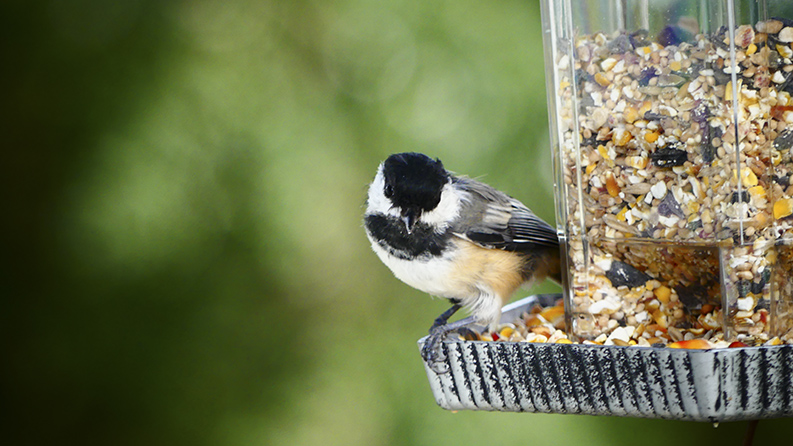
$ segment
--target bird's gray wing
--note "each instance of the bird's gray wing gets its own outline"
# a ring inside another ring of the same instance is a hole
[[[463,201],[463,207],[459,221],[452,230],[457,235],[483,247],[519,251],[529,250],[545,247],[557,248],[559,244],[556,230],[538,217],[519,201],[483,183],[464,177],[456,178],[455,187],[469,195],[469,199]]]

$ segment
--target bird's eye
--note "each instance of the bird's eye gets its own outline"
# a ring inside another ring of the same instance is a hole
[[[384,189],[384,193],[387,198],[391,198],[393,196],[394,190],[393,191],[393,186],[389,185],[386,185]]]

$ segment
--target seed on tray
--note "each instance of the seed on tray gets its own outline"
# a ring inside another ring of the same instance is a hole
[[[708,349],[713,348],[716,346],[709,341],[702,339],[691,339],[693,340],[675,342],[668,344],[668,348],[689,349]]]

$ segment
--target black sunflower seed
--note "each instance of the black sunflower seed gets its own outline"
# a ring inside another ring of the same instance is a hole
[[[666,167],[671,167],[683,165],[688,160],[688,155],[686,151],[675,149],[677,148],[666,147],[657,150],[650,155],[650,158],[654,166],[665,168]]]
[[[790,149],[793,144],[793,127],[791,128],[787,128],[774,139],[773,145],[776,150],[783,151]]]
[[[614,287],[627,286],[628,288],[632,288],[643,285],[652,278],[643,272],[628,264],[620,261],[613,261],[609,270],[605,272],[606,277],[609,279]]]

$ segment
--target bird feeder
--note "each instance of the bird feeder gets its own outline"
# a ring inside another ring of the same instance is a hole
[[[563,297],[567,336],[574,344],[446,340],[444,367],[426,366],[437,402],[444,408],[611,415],[715,422],[793,416],[793,224],[793,2],[786,0],[541,0],[558,229],[567,266]],[[505,308],[503,322],[513,322],[542,298],[533,297]]]

